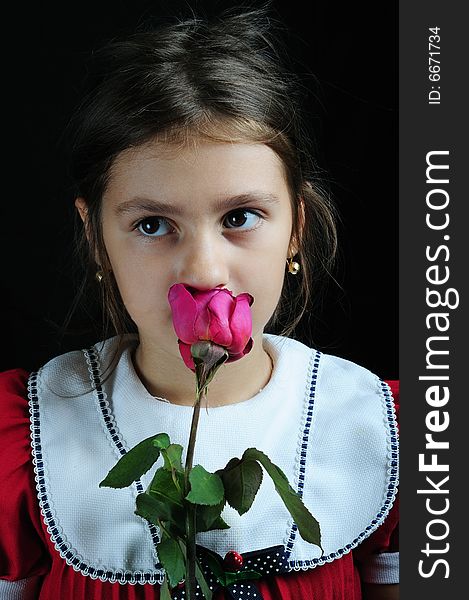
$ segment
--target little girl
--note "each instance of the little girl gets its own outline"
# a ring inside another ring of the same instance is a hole
[[[264,479],[250,511],[241,517],[227,506],[222,516],[231,527],[199,534],[196,542],[223,557],[236,557],[238,569],[251,565],[263,577],[218,590],[214,582],[214,598],[342,600],[397,599],[397,437],[394,403],[390,387],[369,371],[348,361],[324,354],[288,337],[301,318],[322,277],[329,272],[336,245],[333,210],[318,188],[297,101],[297,84],[280,61],[267,16],[261,11],[231,13],[210,22],[195,19],[162,26],[111,44],[97,56],[104,59],[103,76],[73,120],[73,171],[76,182],[76,206],[83,223],[83,245],[87,247],[95,286],[101,290],[106,315],[115,335],[88,349],[58,356],[34,374],[15,369],[1,375],[2,503],[0,597],[7,599],[73,600],[159,598],[164,572],[158,558],[159,531],[133,512],[142,483],[118,490],[98,486],[122,454],[145,438],[163,431],[186,449],[194,398],[194,376],[180,357],[167,292],[176,282],[196,290],[228,289],[235,295],[247,292],[252,296],[252,348],[242,359],[224,364],[210,384],[200,422],[194,461],[214,472],[252,446],[262,450],[278,465],[321,525],[321,548],[303,540],[268,478]],[[175,588],[173,598],[184,598],[184,588]],[[267,334],[275,325],[282,335]]]

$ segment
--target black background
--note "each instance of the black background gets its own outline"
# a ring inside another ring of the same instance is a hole
[[[314,321],[314,331],[299,329],[298,338],[308,343],[366,366],[384,378],[398,378],[397,331],[397,6],[385,2],[378,7],[370,2],[277,2],[272,3],[277,15],[289,28],[288,46],[299,71],[309,73],[305,80],[317,100],[308,108],[316,124],[319,166],[324,170],[341,217],[340,232],[341,256],[336,276],[340,286],[331,284],[323,311]],[[3,336],[1,370],[16,367],[33,369],[56,354],[97,341],[94,334],[81,335],[76,326],[62,339],[57,331],[75,294],[72,263],[73,203],[66,174],[67,166],[60,145],[61,134],[79,97],[89,52],[110,36],[126,32],[151,15],[170,14],[187,3],[134,0],[66,3],[54,6],[19,5],[4,16],[4,79],[8,109],[4,109],[2,229],[2,330]],[[234,4],[230,2],[192,2],[193,7],[203,6],[207,12]]]
[[[467,510],[467,424],[469,420],[467,385],[467,349],[469,280],[467,276],[467,94],[460,94],[465,82],[461,76],[467,65],[467,51],[461,44],[467,29],[467,5],[458,3],[442,3],[438,0],[412,3],[401,0],[399,14],[399,105],[400,287],[400,328],[401,432],[400,574],[402,598],[424,598],[430,600],[459,597],[467,579],[467,535],[465,525]],[[437,434],[433,431],[431,398],[426,395],[434,385],[449,395],[447,403],[438,408],[440,421],[449,419]],[[449,215],[446,229],[433,229],[426,223],[436,224],[437,212],[433,208],[436,189],[446,190],[450,204],[438,216]],[[447,182],[435,184],[436,170],[427,182],[427,152],[448,151],[441,162],[450,168],[437,178]],[[427,298],[427,290],[438,290],[443,297],[450,288],[457,291],[460,300],[459,307],[432,306],[434,296]],[[440,60],[440,80],[431,82],[429,67],[435,65],[429,59],[435,47],[429,47],[431,31],[438,26],[440,53],[431,57]],[[448,282],[434,284],[428,267],[438,263],[440,272],[448,271]],[[437,331],[431,313],[446,313],[449,325],[447,331]],[[431,262],[432,250],[445,243],[450,251],[447,258]],[[430,471],[418,464],[421,453],[427,466],[431,459],[439,465],[448,465],[448,471]],[[427,98],[433,86],[441,92],[440,105],[430,105]],[[449,447],[431,448],[429,434]],[[436,344],[447,353],[435,358],[429,352]],[[433,494],[432,481],[437,485],[449,475],[448,480],[438,488],[446,493]]]

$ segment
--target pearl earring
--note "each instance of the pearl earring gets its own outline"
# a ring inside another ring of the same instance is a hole
[[[287,259],[288,268],[288,272],[292,274],[292,275],[296,275],[299,272],[300,268],[300,264],[292,259],[293,258],[288,258],[290,259]]]

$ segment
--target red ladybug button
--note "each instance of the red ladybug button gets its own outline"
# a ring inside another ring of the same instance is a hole
[[[236,551],[230,550],[225,556],[223,563],[224,568],[226,571],[235,572],[241,570],[243,566],[244,561],[242,555]]]

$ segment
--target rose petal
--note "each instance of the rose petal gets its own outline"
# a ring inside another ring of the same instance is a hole
[[[250,307],[252,305],[254,301],[254,297],[250,294],[246,292],[244,292],[235,297],[236,300],[243,298],[246,298],[248,301]]]
[[[231,316],[229,326],[232,336],[232,342],[229,351],[230,355],[232,354],[236,355],[243,351],[252,334],[252,318],[249,301],[249,294],[241,294],[235,298],[235,307]]]
[[[214,288],[209,290],[195,290],[194,288],[192,293],[197,302],[201,304],[206,305],[210,302],[212,298],[218,294],[221,290],[218,288]]]
[[[210,315],[209,336],[212,341],[219,345],[229,348],[232,343],[232,334],[230,328],[230,319],[235,305],[235,301],[231,294],[225,290],[220,290],[219,293],[212,298],[208,306],[208,311]]]
[[[195,300],[191,294],[183,284],[174,284],[170,289],[168,295],[168,300],[171,305],[173,325],[178,338],[188,344],[194,343],[199,339],[196,334],[194,325],[197,315],[197,305]]]
[[[210,340],[210,330],[211,314],[208,307],[211,300],[220,291],[217,289],[200,291],[196,290],[193,291],[194,300],[197,307],[197,314],[194,323],[194,331],[198,340]]]
[[[228,359],[227,358],[226,363],[233,362],[242,358],[248,353],[249,353],[253,346],[253,342],[252,338],[250,338],[243,351],[237,354],[230,355]]]
[[[191,345],[201,340],[209,340],[220,346],[225,347],[229,354],[228,362],[232,362],[241,358],[251,350],[253,343],[251,338],[252,330],[252,318],[250,307],[254,301],[253,296],[247,292],[234,297],[231,291],[225,288],[216,288],[209,290],[201,290],[182,284],[175,284],[169,289],[168,298],[172,312],[174,328],[178,337],[179,349],[184,362],[191,370],[195,371],[195,366],[191,353]]]
[[[192,357],[191,352],[191,346],[188,344],[186,344],[180,340],[178,340],[180,354],[186,366],[190,369],[195,372],[195,364]]]

